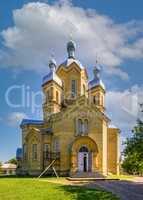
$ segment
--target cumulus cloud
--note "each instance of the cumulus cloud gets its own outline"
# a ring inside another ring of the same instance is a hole
[[[37,71],[47,71],[47,65],[50,54],[54,51],[55,56],[59,64],[65,57],[65,44],[69,39],[71,32],[73,38],[77,43],[77,55],[87,67],[94,65],[97,53],[100,57],[100,61],[104,68],[105,72],[118,75],[124,79],[128,78],[127,73],[123,72],[120,67],[124,61],[124,59],[130,58],[131,59],[139,59],[143,57],[143,40],[142,36],[143,24],[142,22],[133,21],[122,24],[115,23],[114,20],[105,15],[101,15],[95,10],[82,8],[73,6],[70,1],[63,0],[51,5],[47,3],[36,2],[25,4],[21,9],[13,10],[13,16],[14,26],[2,31],[3,43],[5,50],[0,52],[0,62],[1,66],[17,67],[23,69],[31,69]]]
[[[130,89],[122,91],[111,91],[107,92],[106,98],[106,102],[107,112],[111,119],[113,124],[121,129],[122,133],[122,137],[124,137],[124,138],[130,134],[132,129],[136,123],[136,121],[138,117],[142,119],[143,119],[143,114],[142,116],[141,110],[139,106],[140,103],[143,103],[143,86],[141,87],[137,86],[139,85],[135,85],[130,88]]]
[[[22,119],[27,118],[27,115],[25,113],[19,112],[13,112],[9,114],[7,118],[7,121],[10,126],[15,126],[19,125],[22,120]]]

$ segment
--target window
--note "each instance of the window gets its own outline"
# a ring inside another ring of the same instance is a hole
[[[47,90],[47,95],[46,93],[47,98],[47,102],[50,102],[52,100],[53,96],[53,87],[51,87],[51,88]]]
[[[48,90],[47,93],[47,102],[50,102],[52,98],[52,88]]]
[[[82,146],[79,150],[79,152],[88,152],[88,148],[84,146]]]
[[[37,160],[37,144],[33,144],[32,147],[32,158],[33,160]]]
[[[80,134],[81,136],[82,132],[82,120],[80,119],[78,119],[78,134]]]
[[[65,91],[65,81],[63,79],[62,82],[63,91]]]
[[[104,106],[104,99],[102,95],[101,98],[102,106]]]
[[[83,93],[85,96],[86,92],[86,88],[84,84],[83,86]]]
[[[76,80],[72,80],[71,83],[71,88],[72,98],[76,97],[77,93],[77,85]]]
[[[47,101],[49,101],[50,97],[50,91],[48,89],[47,94]]]
[[[60,152],[60,148],[59,139],[56,139],[54,142],[54,152]]]
[[[58,104],[59,96],[58,91],[56,91],[56,101]]]
[[[27,145],[25,144],[23,144],[23,160],[26,160],[27,158]]]
[[[82,120],[83,119],[78,119],[76,125],[76,134],[79,135],[87,135],[88,133],[88,119]]]
[[[88,120],[86,118],[84,121],[84,134],[86,135],[88,132]]]
[[[49,154],[49,149],[50,151],[49,144],[45,143],[47,144],[44,144],[44,159],[46,159],[46,160],[50,157],[48,156]]]
[[[99,96],[97,95],[95,96],[93,96],[93,103],[97,105],[99,105]]]

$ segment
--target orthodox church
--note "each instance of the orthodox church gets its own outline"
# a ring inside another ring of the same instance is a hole
[[[106,176],[110,173],[115,174],[119,174],[119,129],[113,126],[110,126],[110,120],[105,112],[105,97],[106,91],[105,86],[100,77],[100,73],[101,69],[99,64],[96,62],[93,72],[94,76],[93,80],[88,81],[88,75],[85,67],[75,58],[76,43],[72,40],[67,43],[67,50],[68,56],[67,60],[58,66],[57,65],[55,60],[51,59],[49,62],[49,73],[43,79],[42,84],[42,88],[45,99],[43,103],[43,120],[35,120],[23,119],[20,126],[22,130],[22,152],[23,152],[20,170],[22,174],[38,175],[50,165],[53,166],[57,173],[62,176],[71,176],[75,177],[81,174],[103,175]],[[52,168],[49,168],[46,173],[52,173]]]

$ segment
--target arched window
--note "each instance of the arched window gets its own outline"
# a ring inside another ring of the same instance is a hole
[[[99,105],[99,95],[95,95],[94,97],[93,95],[93,102],[95,105]]]
[[[26,160],[27,158],[27,145],[25,144],[23,144],[23,160]]]
[[[37,144],[32,144],[32,158],[33,160],[37,160]]]
[[[49,157],[50,145],[46,143],[44,145],[44,159],[47,160],[48,160]]]
[[[55,153],[60,152],[60,142],[58,138],[54,140],[54,151]]]
[[[77,84],[76,80],[72,80],[71,83],[71,94],[72,98],[76,97],[77,93]]]
[[[104,97],[102,95],[101,98],[102,106],[104,106]]]
[[[79,152],[88,152],[88,148],[84,146],[82,146],[79,150]]]
[[[50,102],[52,100],[53,96],[53,87],[51,87],[51,88],[47,90],[47,95],[46,93],[47,98],[47,102]]]
[[[85,96],[86,92],[86,88],[84,84],[83,86],[83,93]]]
[[[59,93],[60,92],[56,91],[56,102],[59,103]]]
[[[64,92],[65,90],[65,82],[66,81],[62,80],[62,86]]]
[[[85,135],[88,134],[88,120],[86,118],[84,121],[84,133]]]
[[[80,119],[78,119],[78,134],[81,135],[82,133],[82,120]]]
[[[47,94],[47,103],[50,99],[50,91],[48,89]]]

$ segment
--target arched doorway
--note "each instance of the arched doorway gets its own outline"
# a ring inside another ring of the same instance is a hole
[[[79,149],[78,156],[78,171],[83,172],[88,172],[91,167],[90,165],[91,163],[89,161],[89,154],[90,154],[87,147],[83,146]]]
[[[71,166],[70,173],[73,174],[79,171],[84,172],[95,172],[96,170],[97,165],[98,161],[97,160],[98,148],[96,142],[88,136],[80,136],[82,137],[77,137],[73,142],[71,150]]]

